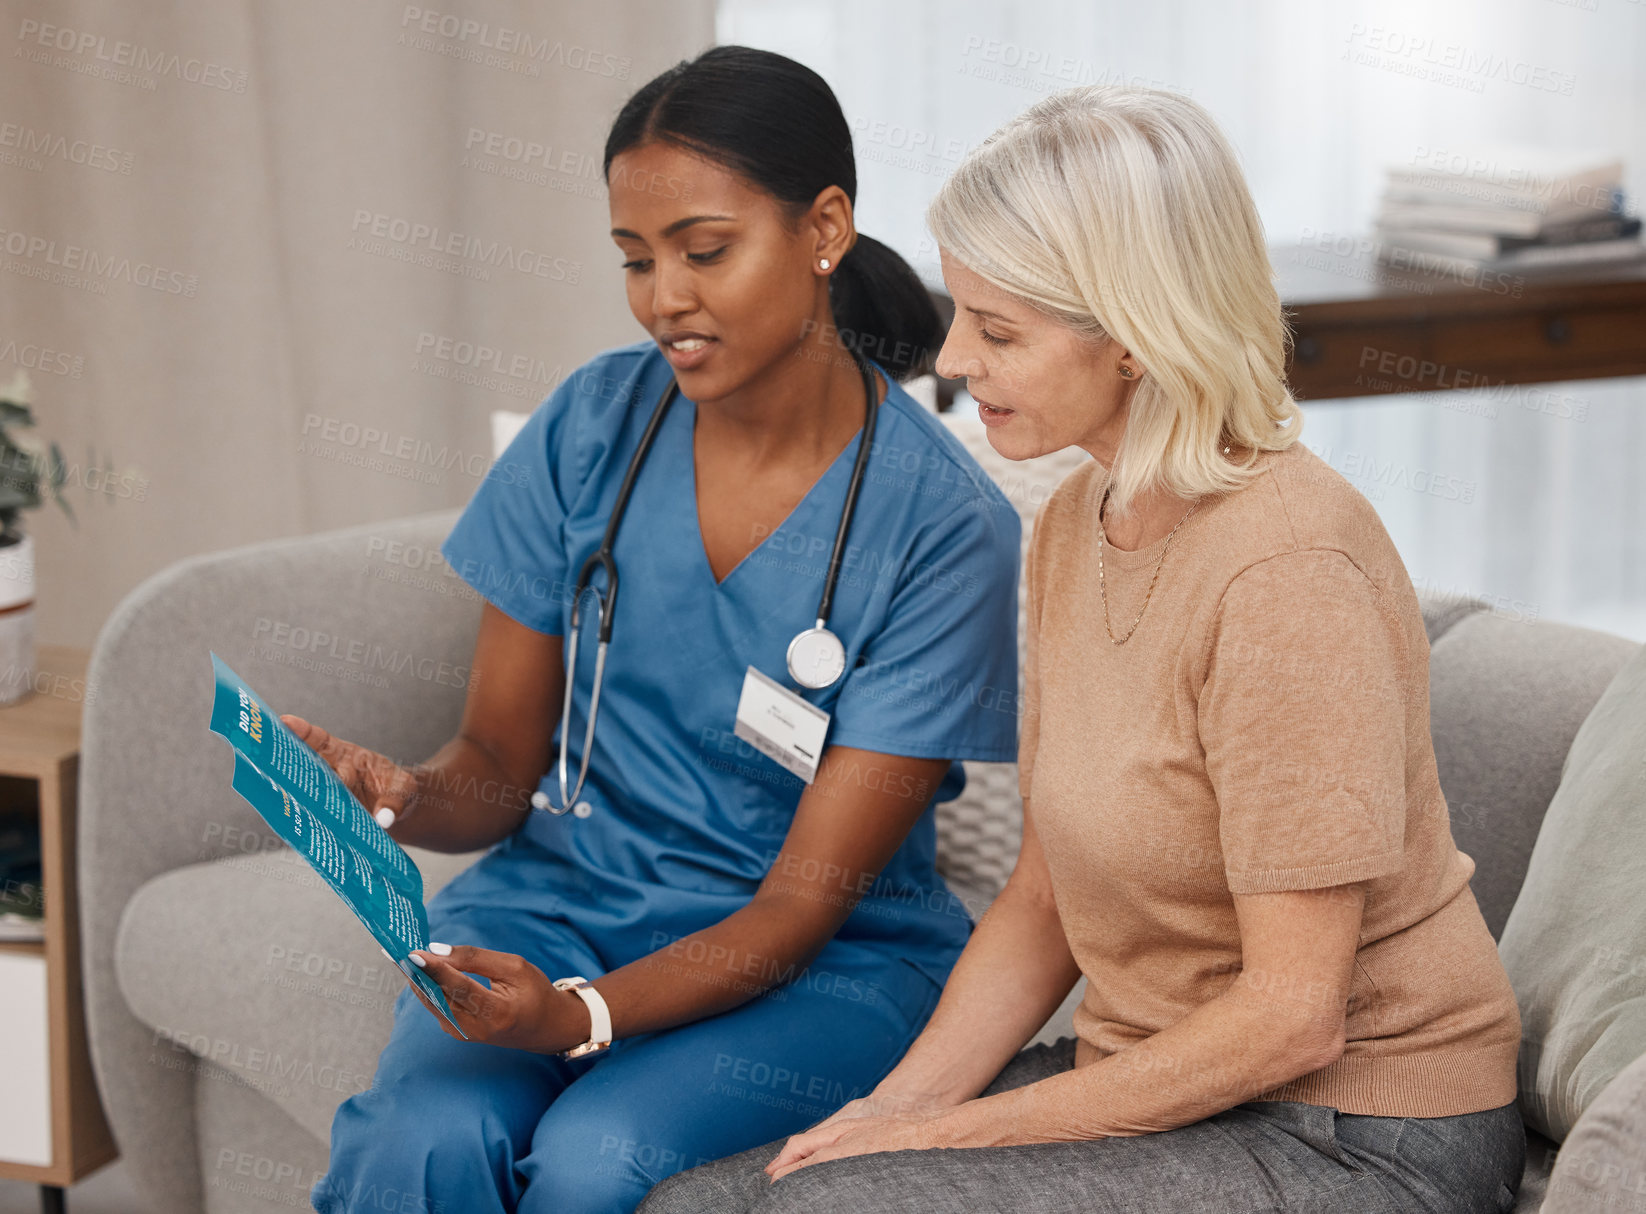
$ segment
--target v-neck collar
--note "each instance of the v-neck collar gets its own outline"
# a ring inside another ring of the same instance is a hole
[[[691,499],[690,514],[691,526],[696,542],[696,555],[699,566],[715,590],[724,589],[757,552],[774,536],[786,530],[818,496],[821,486],[831,479],[842,464],[855,459],[865,431],[861,424],[848,442],[774,530],[752,548],[720,579],[715,578],[703,538],[698,501],[698,491],[695,462],[695,423],[697,412],[696,403],[682,394],[679,401],[689,406],[684,411],[671,409],[672,418],[684,416],[683,445],[689,475],[687,481]],[[890,399],[891,385],[888,380],[886,397],[877,404],[877,413]],[[830,529],[829,538],[831,545],[837,529]],[[876,379],[880,378],[877,368]]]

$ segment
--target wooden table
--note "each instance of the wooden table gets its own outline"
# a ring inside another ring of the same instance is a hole
[[[27,1160],[7,1159],[0,1149],[0,1178],[39,1182],[46,1211],[63,1209],[63,1189],[118,1156],[93,1079],[84,1027],[76,890],[76,813],[81,711],[90,693],[86,680],[87,651],[67,647],[39,646],[31,696],[0,709],[0,820],[17,815],[39,817],[45,914],[45,941],[0,943],[0,965],[13,984],[0,1016],[0,1090],[5,1090],[12,1143],[25,1145]],[[7,1071],[38,1077],[39,1054],[44,1053],[44,1078],[32,1097],[7,1082]],[[20,992],[42,989],[44,1007]]]
[[[1646,374],[1646,260],[1577,271],[1481,275],[1427,274],[1380,265],[1368,253],[1338,252],[1326,241],[1272,247],[1278,287],[1295,332],[1294,352],[1287,376],[1298,400],[1319,400],[1403,392],[1447,390]]]
[[[1426,273],[1381,265],[1354,242],[1319,240],[1270,247],[1282,304],[1295,333],[1288,378],[1297,399],[1312,401],[1416,391],[1435,391],[1646,374],[1646,260],[1596,268],[1519,275]],[[939,410],[947,410],[963,380],[939,380]],[[954,310],[946,296],[935,295],[945,328]]]

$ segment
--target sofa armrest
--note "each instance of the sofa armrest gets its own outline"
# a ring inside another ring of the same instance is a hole
[[[424,759],[452,736],[460,718],[482,601],[441,562],[437,549],[460,512],[447,510],[304,537],[269,541],[185,560],[149,578],[118,605],[96,639],[88,671],[80,766],[78,876],[85,1011],[94,1069],[112,1128],[139,1187],[157,1208],[187,1212],[201,1208],[191,1076],[148,1063],[154,1035],[131,1015],[115,982],[114,947],[122,912],[138,887],[164,872],[206,859],[285,846],[231,789],[232,753],[208,732],[214,681],[207,651],[215,650],[280,712],[294,712],[406,763]]]
[[[1646,1189],[1646,1055],[1642,1055],[1617,1075],[1583,1113],[1562,1143],[1551,1176],[1541,1214],[1576,1214],[1637,1208]]]

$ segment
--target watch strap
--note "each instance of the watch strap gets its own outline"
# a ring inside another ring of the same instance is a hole
[[[609,1009],[603,997],[582,976],[572,976],[553,981],[553,985],[556,989],[573,991],[582,999],[589,1011],[591,1024],[590,1038],[584,1043],[562,1053],[562,1057],[573,1058],[608,1048],[612,1039],[611,1019]]]

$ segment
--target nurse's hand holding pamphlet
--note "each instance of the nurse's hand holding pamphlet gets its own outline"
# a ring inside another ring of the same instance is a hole
[[[212,727],[236,749],[235,788],[326,881],[372,933],[387,957],[408,974],[411,990],[449,1037],[538,1052],[561,1053],[588,1040],[594,1025],[585,1001],[569,989],[558,988],[538,967],[518,955],[471,946],[453,946],[428,940],[421,877],[414,863],[386,832],[391,823],[405,821],[415,807],[434,813],[440,801],[425,791],[432,773],[425,764],[409,769],[380,753],[342,739],[294,714],[281,714],[277,725],[266,703],[214,653],[216,685]],[[488,977],[490,988],[468,977],[464,970]],[[328,780],[316,757],[327,765],[336,779]]]
[[[456,1032],[415,984],[411,988],[450,1036],[540,1052],[561,1053],[588,1039],[591,1017],[583,1001],[571,992],[558,990],[539,968],[518,955],[467,945],[454,946],[431,941],[427,950],[413,951],[409,956],[444,992],[463,1033]],[[281,720],[325,761],[386,831],[434,796],[424,791],[428,768],[406,768],[383,754],[346,740],[294,714],[281,714]],[[462,971],[483,975],[491,981],[489,990]]]
[[[350,788],[241,677],[213,652],[214,692],[210,728],[232,745],[235,763],[232,786],[285,842],[307,861],[370,932],[386,956],[405,973],[423,1003],[449,1031],[465,1036],[453,1023],[453,1011],[437,983],[422,971],[415,954],[429,943],[421,872],[395,840],[368,813],[358,787]]]
[[[380,826],[391,832],[395,822],[407,816],[416,805],[420,788],[417,774],[384,755],[338,737],[294,714],[281,714],[280,719],[304,742],[328,763],[349,790],[372,814]]]

